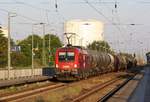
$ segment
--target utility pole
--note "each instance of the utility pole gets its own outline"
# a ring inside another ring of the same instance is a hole
[[[10,29],[10,25],[11,17],[13,17],[17,16],[16,13],[12,13],[8,12],[8,81],[10,79],[10,75],[11,63],[11,38]],[[11,15],[11,14],[15,14],[16,15]]]
[[[49,52],[50,50],[51,52],[51,45],[50,44],[51,44],[50,40],[51,42],[51,34],[49,34]],[[49,53],[52,54],[50,52]]]
[[[49,55],[48,59],[49,57],[49,66],[52,59],[51,56],[52,58],[51,54],[52,56],[51,49],[51,44],[50,46],[51,42],[50,43],[51,40],[51,34],[49,34],[49,50],[48,51]]]
[[[33,77],[34,73],[34,50],[33,52],[34,46],[34,33],[33,29],[34,25],[32,23],[32,73],[31,73]]]
[[[10,75],[11,61],[11,54],[10,56],[11,52],[10,54],[11,50],[11,44],[10,46],[11,41],[9,40],[11,40],[10,31],[10,13],[8,11],[8,81],[10,79]]]
[[[41,23],[39,24],[43,25],[43,42],[42,55],[43,55],[42,58],[42,63],[45,67],[46,63],[45,60],[46,62],[45,56],[46,58],[45,51],[45,23]]]

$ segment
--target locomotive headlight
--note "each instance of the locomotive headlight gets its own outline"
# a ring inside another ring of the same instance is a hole
[[[78,74],[78,72],[77,68],[73,68],[75,69],[72,69],[72,74]]]
[[[77,64],[74,64],[74,67],[77,68]]]
[[[56,64],[56,68],[58,68],[58,64]]]

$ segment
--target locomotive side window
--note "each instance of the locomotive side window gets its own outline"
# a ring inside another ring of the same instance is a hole
[[[59,52],[59,61],[74,61],[75,57],[75,56],[74,52]]]

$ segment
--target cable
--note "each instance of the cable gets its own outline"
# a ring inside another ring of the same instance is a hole
[[[41,22],[40,21],[40,20],[35,19],[25,16],[21,14],[16,13],[19,15],[19,16],[31,21]]]
[[[35,22],[39,21],[38,22],[41,20],[34,19],[23,15],[18,13],[15,13],[16,15],[24,18],[31,21],[37,21]],[[1,10],[8,13],[13,13],[15,12],[11,12],[5,9],[0,8],[0,10]]]
[[[0,2],[0,4],[7,4],[5,5],[10,4],[10,5],[13,4],[19,4],[15,2]]]
[[[116,25],[110,20],[108,19],[110,18],[108,18],[101,12],[95,7],[91,4],[87,1],[89,0],[83,0],[93,9],[100,15],[104,17],[107,21],[108,22],[109,22],[116,27],[119,31],[122,36],[122,32],[120,28],[121,27],[119,27]],[[117,8],[116,4],[115,7],[116,8]],[[117,41],[119,42],[119,40]],[[120,43],[118,43],[118,44],[119,44]],[[119,45],[118,46],[119,48]]]
[[[35,8],[33,9],[38,9],[43,10],[47,12],[51,12],[50,11],[49,9],[40,8],[28,3],[16,0],[14,0],[16,4],[24,5],[30,7]],[[61,14],[60,13],[58,10],[58,4],[57,0],[55,0],[55,4],[56,12],[59,13],[57,14],[61,16],[63,20],[66,20],[64,16]],[[22,15],[19,15],[27,19],[32,20],[34,19],[27,17],[26,17]],[[39,20],[35,20],[33,21],[37,21]],[[12,1],[11,3],[13,3]],[[46,15],[48,15],[47,13]]]
[[[58,15],[60,15],[65,22],[66,20],[66,18],[58,11],[57,10]]]
[[[59,12],[58,7],[58,2],[59,1],[55,0],[55,8],[58,15],[61,16],[64,21],[67,19]]]
[[[0,8],[0,10],[5,12],[9,13],[9,11],[4,9]]]
[[[93,9],[100,15],[102,16],[109,22],[117,28],[120,32],[121,34],[121,32],[120,28],[116,25],[114,25],[114,23],[110,20],[108,19],[110,18],[108,18],[101,12],[95,7],[91,4],[87,1],[89,0],[84,0],[85,2],[86,3]]]
[[[25,5],[26,6],[36,9],[44,10],[45,12],[45,10],[49,12],[51,11],[48,9],[41,8],[28,3],[16,0],[15,0],[17,4]]]
[[[57,0],[55,0],[55,5],[56,13],[58,11],[58,7]]]
[[[46,10],[46,18],[49,25],[50,23],[48,13]]]
[[[62,22],[66,21],[66,19],[63,15],[63,14],[59,12],[58,8],[58,4],[57,0],[55,0],[55,2],[56,14],[61,17],[58,18],[61,18],[63,21]],[[63,24],[64,24],[64,23],[63,22]],[[62,24],[62,26],[63,26],[63,25]],[[57,34],[57,31],[56,32]]]

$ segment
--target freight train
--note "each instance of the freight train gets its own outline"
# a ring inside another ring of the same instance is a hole
[[[86,78],[90,76],[96,75],[104,73],[122,71],[127,70],[127,68],[129,68],[137,64],[134,58],[129,58],[124,55],[118,54],[119,55],[103,52],[91,50],[88,50],[82,47],[78,46],[67,46],[65,47],[59,48],[56,50],[55,61],[56,72],[56,76],[58,80],[76,80]]]

